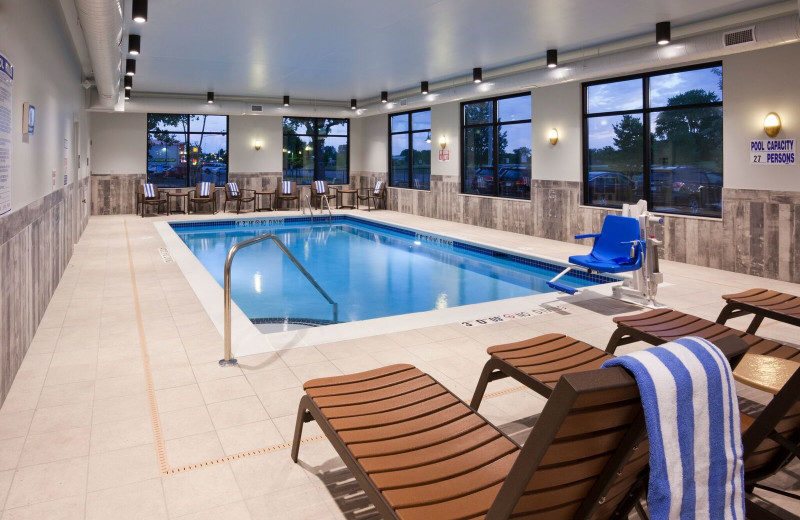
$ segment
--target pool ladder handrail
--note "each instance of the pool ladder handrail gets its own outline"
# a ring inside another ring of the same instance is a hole
[[[237,252],[251,245],[271,239],[317,290],[333,307],[333,322],[338,323],[338,305],[319,284],[313,276],[304,267],[279,238],[274,233],[268,233],[233,245],[228,252],[224,268],[224,358],[218,362],[222,366],[237,365],[237,360],[232,358],[231,347],[231,286],[230,273],[233,260]]]
[[[330,222],[332,219],[332,213],[331,208],[327,197],[322,196],[321,199],[327,207]],[[305,195],[306,204],[312,217],[313,217],[313,207],[310,201],[309,195]],[[305,206],[302,206],[302,214],[305,215]],[[320,212],[324,209],[321,207]],[[322,207],[322,202],[321,205]]]
[[[305,195],[304,197],[310,213],[313,218],[313,209],[310,200],[309,195]],[[304,214],[305,216],[305,206],[301,206],[303,216]]]

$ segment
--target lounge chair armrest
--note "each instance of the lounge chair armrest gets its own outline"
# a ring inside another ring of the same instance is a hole
[[[589,234],[575,235],[574,238],[577,239],[597,238],[600,237],[600,233],[592,233],[594,234]]]

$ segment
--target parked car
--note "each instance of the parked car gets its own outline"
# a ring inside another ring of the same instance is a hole
[[[592,171],[588,173],[589,197],[591,203],[601,205],[611,205],[618,206],[624,203],[635,203],[640,193],[636,190],[636,183],[632,180],[630,176],[621,172],[611,171]]]
[[[530,169],[523,166],[518,166],[501,166],[499,171],[498,178],[501,196],[509,196],[521,198],[530,198]]]
[[[651,184],[651,190],[654,207],[674,208],[679,211],[686,211],[691,214],[716,214],[721,211],[722,191],[722,174],[710,172],[698,167],[690,166],[675,166],[671,167],[652,167]]]
[[[201,167],[201,172],[204,173],[218,174],[223,173],[227,170],[227,165],[223,163],[204,163]]]

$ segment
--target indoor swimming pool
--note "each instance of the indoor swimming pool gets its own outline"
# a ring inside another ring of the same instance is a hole
[[[271,232],[281,240],[336,304],[338,312],[335,317],[333,307],[272,240],[263,241],[240,250],[233,261],[231,272],[231,298],[253,323],[291,323],[303,325],[322,325],[338,322],[350,322],[420,312],[551,292],[546,282],[564,266],[543,259],[506,252],[443,236],[348,216],[308,217],[224,220],[170,224],[175,232],[219,284],[223,284],[224,265],[228,251],[235,244]],[[565,284],[577,288],[618,281],[618,278],[575,272],[561,279]]]

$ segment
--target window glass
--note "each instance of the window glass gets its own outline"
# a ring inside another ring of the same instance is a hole
[[[313,138],[309,136],[301,136],[291,134],[284,135],[283,170],[283,176],[289,179],[297,181],[300,184],[310,184],[314,176],[314,165]]]
[[[228,174],[228,116],[200,114],[148,114],[148,159],[147,180],[162,187],[187,187],[203,180],[211,181],[220,186],[227,182]]]
[[[429,109],[424,111],[414,112],[411,114],[412,124],[412,130],[416,131],[423,130],[429,130],[431,127],[431,113]]]
[[[336,119],[326,119],[321,121],[319,131],[319,135],[330,135],[347,136],[348,132],[348,123],[346,120]]]
[[[148,140],[147,175],[148,181],[162,187],[187,187],[186,151],[185,134],[160,132],[148,134]]]
[[[392,152],[391,159],[391,172],[392,186],[407,188],[410,187],[409,160],[410,149],[409,148],[409,133],[391,135],[391,148]]]
[[[347,162],[348,148],[347,137],[329,136],[321,140],[322,163],[324,170],[324,179],[330,184],[344,184],[347,177]]]
[[[330,184],[347,184],[349,180],[348,136],[349,119],[299,118],[284,117],[283,122],[283,177],[294,180],[299,184],[310,185],[313,180],[325,180]]]
[[[464,192],[471,194],[490,195],[494,194],[495,177],[493,160],[494,154],[494,139],[492,127],[464,128]]]
[[[634,203],[643,197],[642,175],[643,171],[642,160],[643,154],[642,119],[641,115],[623,115],[621,116],[601,116],[588,119],[588,148],[589,170],[587,187],[589,202],[594,205],[607,205],[618,206],[624,203]]]
[[[531,95],[526,96],[518,96],[498,100],[498,122],[508,122],[524,120],[531,120]]]
[[[494,120],[494,113],[493,102],[492,100],[477,102],[463,104],[464,116],[464,125],[483,124],[491,124]]]
[[[702,103],[722,102],[722,67],[711,67],[702,69],[677,72],[654,76],[650,78],[650,107],[678,106]]]
[[[431,146],[427,139],[427,134],[424,132],[418,132],[413,134],[412,173],[412,182],[411,187],[418,189],[429,189],[431,162]]]
[[[430,190],[431,146],[430,109],[411,112],[392,115],[390,119],[389,137],[390,149],[390,186],[405,188]]]
[[[500,126],[498,132],[498,146],[499,150],[498,175],[499,190],[502,197],[522,198],[530,199],[531,157],[532,130],[530,124],[509,124]]]
[[[180,132],[184,133],[188,131],[188,115],[182,114],[148,114],[148,132]]]
[[[409,130],[409,114],[405,113],[404,114],[394,115],[391,118],[391,133],[401,132],[405,132]]]
[[[597,113],[632,110],[642,109],[643,106],[642,79],[631,79],[633,80],[618,81],[588,86],[587,89],[587,112],[590,114]]]

